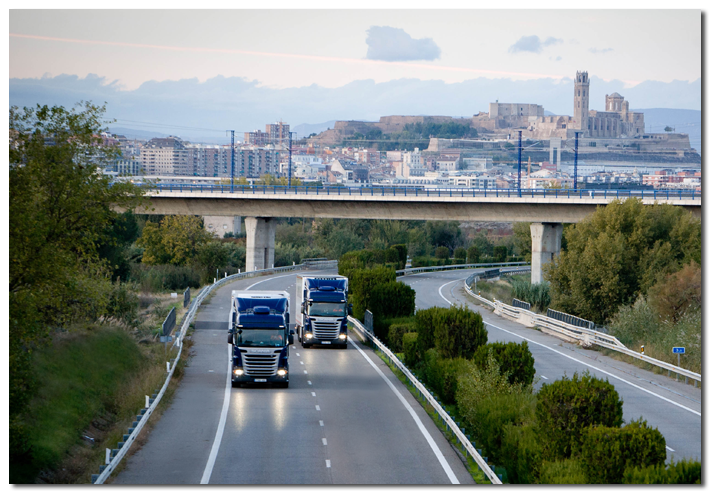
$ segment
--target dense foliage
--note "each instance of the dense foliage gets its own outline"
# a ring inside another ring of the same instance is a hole
[[[434,330],[435,345],[438,352],[443,358],[472,358],[477,348],[487,343],[487,332],[480,314],[471,310],[465,304],[461,308],[452,305],[449,309],[443,309],[437,314],[438,318],[434,321],[436,326]]]
[[[668,205],[645,205],[638,199],[633,198],[623,201],[614,201],[577,224],[564,229],[566,247],[556,261],[546,267],[546,277],[551,285],[552,308],[602,323],[616,313],[621,305],[633,303],[641,292],[645,294],[661,279],[680,270],[685,264],[701,262],[701,223],[689,212],[680,207]]]
[[[505,343],[501,342],[490,343],[485,345],[479,346],[474,355],[473,360],[479,369],[487,369],[490,357],[494,358],[498,364],[501,373],[506,375],[510,384],[519,384],[530,387],[533,383],[535,374],[534,361],[533,357],[529,348],[526,340],[519,344],[514,342]]]
[[[107,313],[108,300],[112,289],[111,276],[126,273],[110,267],[112,255],[105,248],[105,260],[99,254],[101,244],[114,241],[114,224],[121,220],[114,207],[133,208],[140,204],[141,190],[130,183],[111,183],[110,178],[98,173],[98,165],[116,157],[116,149],[102,146],[99,136],[103,123],[104,108],[87,103],[69,111],[62,107],[10,108],[9,117],[9,352],[10,464],[21,461],[32,451],[22,416],[37,387],[32,361],[33,351],[46,344],[52,330],[84,319],[97,320]]]

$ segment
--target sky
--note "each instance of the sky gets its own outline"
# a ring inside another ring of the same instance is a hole
[[[590,109],[604,110],[604,95],[619,91],[635,109],[660,108],[700,110],[702,106],[701,10],[561,10],[379,9],[167,10],[55,9],[9,10],[9,104],[28,107],[40,104],[71,106],[82,99],[107,104],[107,117],[116,119],[119,127],[157,131],[195,141],[224,142],[227,127],[240,132],[264,129],[265,124],[281,120],[291,125],[320,130],[338,120],[377,121],[381,116],[398,114],[472,117],[494,101],[534,103],[555,114],[572,114],[572,80],[578,70],[588,71],[591,79]],[[688,115],[689,124],[701,120]]]
[[[125,90],[137,89],[143,82],[197,78],[201,83],[216,76],[242,77],[273,89],[317,85],[333,89],[357,80],[371,79],[378,83],[403,78],[455,83],[479,77],[519,80],[572,77],[576,70],[588,70],[591,75],[607,80],[619,80],[630,86],[649,80],[667,82],[678,80],[693,82],[701,76],[701,31],[699,10],[311,10],[11,10],[9,20],[10,78],[36,78],[67,74],[82,77],[95,73]]]

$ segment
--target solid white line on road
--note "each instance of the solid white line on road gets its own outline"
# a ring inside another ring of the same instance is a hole
[[[496,328],[500,330],[532,343],[539,345],[560,355],[570,359],[620,381],[630,386],[638,389],[676,406],[686,410],[701,417],[701,412],[696,411],[649,390],[639,386],[624,379],[592,365],[577,359],[541,343],[524,337],[508,330],[485,322],[485,325]]]
[[[438,291],[440,296],[448,303],[451,305],[455,305],[445,297],[441,291],[444,287],[452,283],[461,280],[453,280],[443,284],[441,287],[440,286]]]
[[[331,466],[330,460],[326,460],[326,467],[328,468],[332,467]]]
[[[322,438],[322,442],[325,447],[327,445],[327,441],[326,438]]]
[[[316,397],[316,393],[315,392],[311,392],[312,397]]]
[[[232,346],[228,344],[228,363],[226,385],[225,390],[224,401],[219,422],[214,441],[200,484],[208,484],[210,479],[217,456],[223,434],[224,428],[226,423],[231,393],[231,380]]]
[[[546,380],[548,380],[548,378],[542,375],[540,377]]]
[[[296,274],[287,274],[289,275],[273,276],[272,277],[262,280],[258,281],[247,287],[246,290],[248,290],[253,287],[261,283],[272,280],[285,277],[292,276],[296,276]]]
[[[316,410],[319,411],[320,411],[320,407],[319,405],[315,405]]]
[[[323,427],[324,425],[324,424],[323,420],[319,420],[319,425]]]
[[[359,349],[354,341],[350,338],[348,338],[351,343],[354,347],[366,360],[384,380],[401,402],[410,414],[420,431],[427,441],[452,484],[459,484],[459,482],[443,454],[441,452],[436,443],[427,430],[412,407],[394,385],[374,362],[365,354],[363,350]]]
[[[672,452],[675,452],[675,450],[671,448],[666,445],[666,449]]]

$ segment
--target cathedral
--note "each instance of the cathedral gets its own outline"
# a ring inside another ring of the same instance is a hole
[[[576,131],[581,132],[580,137],[589,138],[620,138],[641,137],[645,132],[645,125],[643,113],[629,111],[629,103],[619,94],[615,92],[605,97],[605,111],[589,110],[589,99],[590,81],[588,77],[588,72],[577,72],[574,82],[574,95],[573,116],[542,116],[531,119],[528,124],[528,137],[539,139],[559,138],[564,139],[573,138]]]

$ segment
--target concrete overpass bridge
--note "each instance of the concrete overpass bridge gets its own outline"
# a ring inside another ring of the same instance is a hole
[[[244,216],[247,235],[247,270],[270,268],[274,264],[275,217],[428,220],[530,222],[532,239],[532,284],[542,280],[542,266],[560,252],[562,223],[576,223],[592,213],[598,208],[618,199],[633,197],[640,199],[646,204],[667,204],[684,207],[701,219],[701,192],[681,190],[666,191],[624,190],[577,190],[557,189],[495,190],[468,188],[422,190],[417,188],[381,187],[366,188],[259,186],[200,185],[162,184],[147,192],[151,202],[150,210],[138,209],[138,213],[170,215]]]

